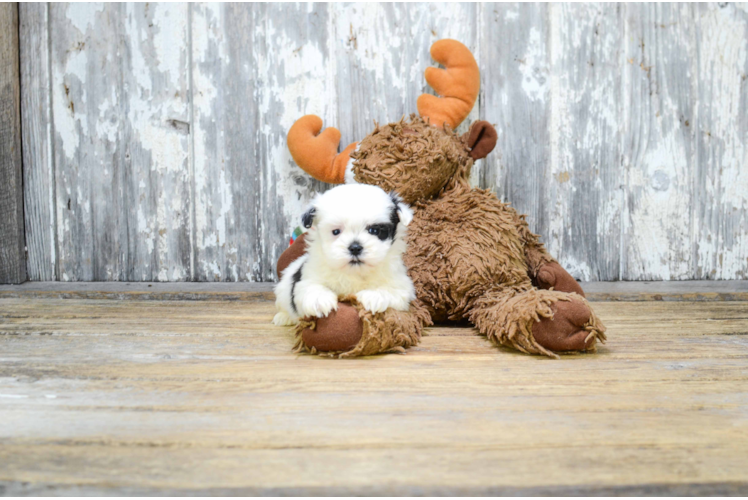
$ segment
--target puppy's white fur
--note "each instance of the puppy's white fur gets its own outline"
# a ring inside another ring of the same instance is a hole
[[[311,226],[306,237],[307,252],[288,266],[275,289],[277,313],[272,321],[277,325],[295,325],[302,316],[324,317],[337,308],[339,298],[354,295],[364,308],[372,312],[382,312],[389,308],[406,311],[415,296],[415,290],[401,258],[406,248],[405,239],[406,227],[413,218],[412,210],[396,196],[390,196],[379,187],[359,184],[338,186],[316,197],[303,219],[305,226]],[[351,246],[357,243],[361,247],[359,255],[351,254]]]

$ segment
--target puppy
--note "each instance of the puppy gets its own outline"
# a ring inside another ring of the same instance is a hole
[[[272,322],[277,325],[294,325],[302,317],[324,317],[337,308],[339,298],[353,295],[366,310],[376,313],[388,309],[407,310],[411,301],[415,298],[415,291],[402,259],[406,246],[404,238],[407,226],[413,218],[412,210],[394,193],[389,195],[379,187],[360,184],[338,186],[316,197],[308,210],[302,217],[303,225],[310,230],[305,238],[308,252],[288,266],[275,289],[277,313]]]

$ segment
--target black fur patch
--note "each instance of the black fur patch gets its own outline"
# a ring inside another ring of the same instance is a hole
[[[389,238],[390,239],[394,240],[396,228],[396,224],[386,223],[380,223],[378,224],[373,224],[367,227],[369,233],[377,236],[379,240],[383,241]]]
[[[291,300],[291,304],[293,308],[295,313],[298,314],[298,310],[295,303],[295,287],[297,283],[301,280],[302,275],[303,263],[292,277]]]
[[[400,197],[395,191],[388,193],[390,198],[395,206],[397,207],[402,201]]]
[[[313,223],[314,216],[316,213],[316,208],[312,207],[306,212],[302,215],[302,223],[306,229],[311,228],[311,227]]]
[[[392,240],[394,241],[396,234],[396,230],[397,226],[400,222],[399,212],[400,208],[399,204],[401,200],[399,196],[394,192],[388,193],[393,202],[393,206],[390,213],[390,221],[392,225],[391,236]]]

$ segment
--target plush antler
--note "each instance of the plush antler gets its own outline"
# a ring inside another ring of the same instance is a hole
[[[440,128],[446,123],[454,130],[469,114],[477,98],[480,86],[480,74],[476,61],[467,47],[456,40],[445,39],[435,42],[432,46],[430,51],[434,60],[443,65],[447,69],[440,69],[433,67],[428,67],[425,72],[426,82],[443,98],[438,98],[429,94],[423,94],[418,98],[417,105],[419,113],[424,119],[428,118],[431,124]]]
[[[344,176],[350,153],[355,149],[357,143],[353,143],[347,146],[341,153],[337,153],[341,135],[337,129],[332,127],[326,129],[320,134],[322,127],[322,120],[314,115],[306,115],[296,121],[288,132],[287,143],[292,156],[297,164],[305,171],[318,180],[329,183],[340,184],[344,182]]]

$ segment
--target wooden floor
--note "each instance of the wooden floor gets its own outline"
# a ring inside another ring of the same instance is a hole
[[[748,494],[748,302],[598,302],[593,305],[608,327],[609,342],[594,355],[571,355],[558,360],[523,355],[495,347],[468,328],[432,328],[419,346],[403,354],[352,360],[336,360],[291,353],[291,332],[270,325],[274,305],[266,300],[218,301],[102,300],[0,297],[0,492],[7,495],[40,494],[672,494]]]

